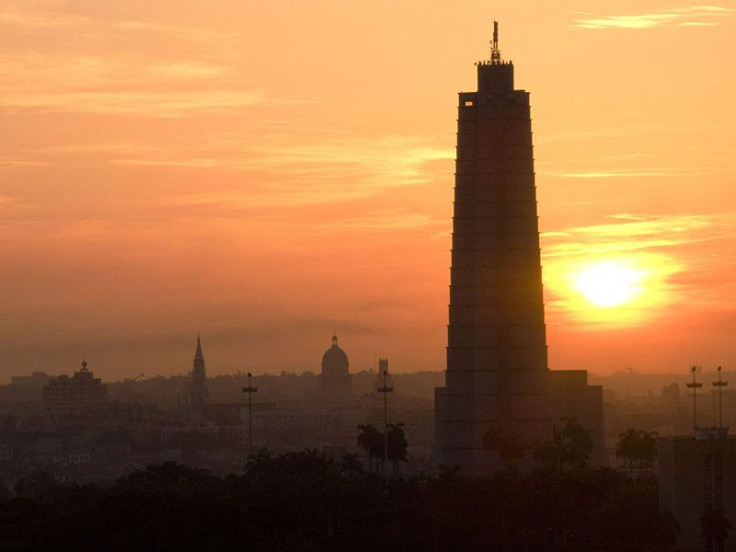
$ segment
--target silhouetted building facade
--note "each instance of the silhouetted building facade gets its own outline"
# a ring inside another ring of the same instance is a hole
[[[678,526],[677,541],[677,550],[736,552],[736,492],[736,439],[728,437],[728,428],[697,428],[692,436],[672,436],[660,438],[658,442],[659,483],[660,509],[672,515]],[[724,532],[728,537],[722,543],[716,538],[707,538],[709,531],[712,536],[724,531],[726,520],[733,528]]]
[[[323,397],[334,399],[345,398],[350,397],[352,393],[352,377],[349,373],[349,363],[347,354],[339,347],[337,336],[333,336],[330,348],[324,353],[321,365],[321,373],[319,379],[320,391]]]
[[[107,404],[107,386],[101,383],[100,378],[94,378],[93,373],[87,369],[87,362],[83,360],[81,370],[74,373],[72,377],[65,375],[59,376],[51,380],[43,389],[43,405],[44,419],[49,423],[53,424],[65,421],[79,420],[91,418],[104,412]]]
[[[546,333],[545,329],[529,98],[529,92],[514,89],[513,63],[501,61],[495,27],[491,59],[477,64],[478,91],[459,94],[459,104],[446,381],[446,387],[437,391],[440,464],[459,466],[468,474],[488,475],[501,466],[498,456],[483,446],[484,434],[494,430],[519,437],[527,443],[549,441],[552,429],[549,407]]]
[[[593,466],[606,466],[607,462],[605,446],[604,426],[603,387],[599,385],[588,385],[587,371],[581,370],[549,370],[550,410],[553,423],[560,424],[566,419],[575,418],[579,424],[589,432],[593,447],[589,457],[589,464]]]

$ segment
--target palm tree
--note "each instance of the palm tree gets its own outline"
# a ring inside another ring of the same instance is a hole
[[[654,462],[657,456],[658,447],[657,449],[659,434],[655,431],[647,432],[642,430],[640,433],[641,442],[640,440],[640,458],[643,464],[648,470],[652,470],[654,467]]]
[[[657,442],[659,435],[656,431],[647,432],[642,430],[636,430],[630,427],[626,432],[619,435],[619,442],[616,449],[616,456],[621,459],[625,460],[632,475],[635,468],[652,470],[657,456]]]
[[[630,472],[633,473],[634,467],[634,462],[638,459],[640,446],[639,444],[640,438],[640,432],[630,427],[627,431],[619,435],[619,441],[616,448],[616,454],[617,458],[622,459],[627,463]]]
[[[584,428],[578,421],[576,417],[562,417],[563,426],[559,428],[555,427],[554,432],[554,439],[556,444],[560,447],[561,455],[561,462],[563,466],[568,465],[573,468],[584,468],[588,463],[593,444],[589,429]]]
[[[251,453],[248,457],[247,461],[244,467],[245,476],[250,479],[259,479],[266,474],[273,460],[271,453],[266,448],[262,448],[256,453]]]
[[[397,474],[399,462],[407,462],[407,454],[408,446],[403,427],[403,423],[397,423],[395,424],[388,424],[387,430],[388,444],[388,458],[393,464],[393,473]]]
[[[358,425],[359,432],[357,439],[357,445],[365,451],[368,456],[369,472],[373,474],[373,458],[381,459],[383,454],[384,440],[383,434],[376,429],[371,423],[366,425]]]

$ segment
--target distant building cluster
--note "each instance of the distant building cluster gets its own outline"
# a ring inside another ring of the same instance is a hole
[[[256,377],[259,387],[247,380],[257,399],[250,403],[241,391],[246,375],[227,376],[227,389],[220,384],[221,377],[207,378],[202,341],[198,335],[191,370],[186,377],[142,379],[106,384],[94,375],[86,361],[71,375],[52,376],[42,372],[13,377],[11,385],[0,389],[0,421],[5,415],[5,424],[0,423],[0,479],[10,482],[39,469],[55,475],[60,480],[93,481],[114,479],[128,471],[172,459],[223,473],[240,470],[247,455],[264,446],[275,453],[314,448],[339,459],[348,452],[360,453],[357,443],[358,426],[370,424],[383,428],[383,406],[376,388],[380,384],[376,372],[360,374],[357,394],[347,354],[339,347],[336,335],[324,355],[317,375]],[[403,423],[410,441],[413,462],[407,469],[427,470],[432,464],[434,420],[431,399],[397,393],[390,402],[390,421]]]

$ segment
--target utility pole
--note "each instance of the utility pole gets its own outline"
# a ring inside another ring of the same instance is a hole
[[[696,404],[697,389],[702,387],[704,383],[696,381],[696,376],[697,366],[692,366],[691,370],[693,379],[692,383],[686,384],[686,387],[692,389],[693,397],[693,427],[694,431],[697,430],[697,425],[696,421],[697,417]]]
[[[379,366],[383,367],[382,376],[383,374],[383,386],[378,388],[377,391],[384,394],[384,479],[387,479],[388,455],[388,434],[387,411],[387,394],[393,391],[393,387],[388,385],[388,359],[379,359]]]
[[[248,386],[242,388],[243,393],[248,393],[249,435],[249,450],[252,451],[253,447],[253,435],[252,412],[252,394],[258,391],[258,388],[251,385],[252,374],[248,371]]]

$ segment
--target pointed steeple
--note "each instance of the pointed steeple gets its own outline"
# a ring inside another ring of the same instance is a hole
[[[201,341],[200,334],[198,334],[197,338],[197,342],[194,359],[194,365],[196,369],[197,364],[198,360],[202,362],[202,367],[204,370],[204,360],[201,345]]]
[[[208,392],[206,379],[205,362],[201,345],[201,338],[198,333],[197,339],[197,343],[193,362],[193,366],[191,375],[190,402],[195,411],[201,409],[202,405],[208,402],[209,397]]]

